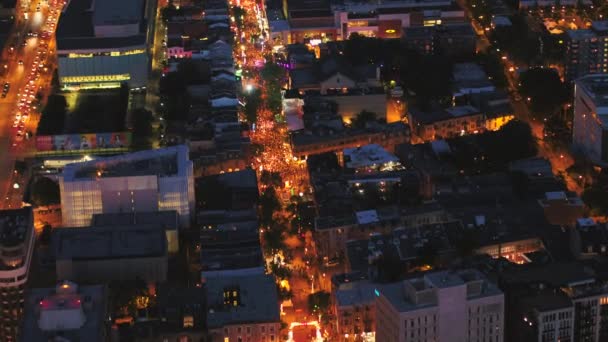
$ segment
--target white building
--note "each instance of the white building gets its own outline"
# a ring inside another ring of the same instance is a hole
[[[107,291],[104,285],[82,286],[64,280],[53,288],[38,288],[30,290],[25,303],[26,313],[23,322],[23,330],[19,340],[25,342],[68,341],[81,341],[100,342],[109,340],[109,323],[107,319],[108,310]]]
[[[576,149],[584,154],[595,163],[602,164],[608,163],[608,74],[598,74],[596,75],[589,75],[578,79],[575,83],[575,89],[573,131],[573,144]]]
[[[59,178],[63,225],[74,227],[90,225],[93,214],[105,213],[150,212],[172,210],[178,211],[181,226],[189,226],[191,215],[194,211],[195,200],[194,196],[193,163],[189,159],[189,150],[187,146],[181,145],[155,150],[150,150],[67,165]]]
[[[375,290],[376,300],[376,340],[386,342],[427,341],[448,342],[485,341],[503,342],[504,330],[504,294],[477,270],[463,270],[461,271],[449,271],[429,272],[420,277],[388,285]]]
[[[28,280],[35,239],[35,235],[33,227],[33,215],[30,207],[20,209],[0,211],[0,341],[13,341],[17,334],[17,330],[23,311],[23,302],[25,285]]]

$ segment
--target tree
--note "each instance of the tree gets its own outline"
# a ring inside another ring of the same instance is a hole
[[[581,197],[584,202],[590,210],[592,216],[605,216],[608,212],[608,191],[598,186],[593,186],[584,189]]]
[[[38,177],[33,183],[31,189],[31,199],[32,203],[35,207],[42,206],[46,206],[60,203],[60,194],[59,185],[52,180],[46,177]]]
[[[310,313],[317,314],[326,312],[329,307],[330,301],[330,294],[324,291],[320,291],[310,294],[308,297],[308,308]]]
[[[132,126],[133,144],[133,148],[139,150],[143,150],[151,148],[151,140],[153,131],[152,128],[152,124],[154,120],[153,113],[143,108],[138,108],[133,111],[131,115]]]
[[[260,89],[254,89],[250,91],[252,92],[247,93],[245,97],[245,104],[244,111],[246,119],[250,123],[256,123],[257,119],[257,114],[262,104],[261,91]]]
[[[265,189],[265,190],[260,197],[259,204],[260,202],[260,223],[265,226],[269,226],[272,222],[273,216],[275,212],[281,209],[281,205],[277,196],[274,187],[270,186]]]
[[[534,68],[523,73],[520,78],[521,82],[520,90],[521,94],[530,99],[531,110],[543,120],[551,116],[563,105],[568,102],[569,96],[567,87],[562,82],[558,74],[554,69],[542,68]]]
[[[62,134],[64,130],[66,114],[68,107],[65,97],[61,95],[50,95],[48,98],[47,103],[42,113],[37,130],[37,135],[51,135]]]
[[[366,127],[368,123],[376,121],[376,114],[370,111],[364,110],[363,110],[357,114],[355,118],[353,118],[351,124],[353,128],[357,128],[361,129]]]
[[[271,172],[267,170],[263,170],[260,176],[260,181],[263,185],[275,187],[282,187],[283,185],[283,181],[281,176],[280,173],[276,172]]]
[[[234,17],[236,26],[242,29],[243,27],[243,20],[246,14],[246,11],[241,7],[237,6],[233,6],[232,9],[232,14]]]
[[[264,247],[268,254],[273,254],[280,250],[283,250],[285,247],[283,231],[280,229],[274,229],[268,228],[270,229],[266,229],[263,235],[264,243]],[[276,271],[278,270],[273,270]]]

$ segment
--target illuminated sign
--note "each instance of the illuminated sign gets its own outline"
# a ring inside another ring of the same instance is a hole
[[[103,75],[81,76],[69,76],[61,77],[61,83],[65,84],[68,83],[82,83],[105,82],[122,82],[130,80],[130,74],[116,74],[114,75]]]
[[[385,33],[391,34],[396,33],[396,30],[392,29],[388,29],[384,31],[386,32]]]
[[[71,53],[69,55],[68,53],[68,58],[89,58],[93,57],[93,54],[91,53],[87,54]]]
[[[374,292],[377,297],[380,297],[380,293],[379,290],[375,289],[374,288]]]
[[[38,152],[58,152],[89,151],[102,150],[107,149],[126,148],[130,146],[131,142],[131,132],[116,132],[114,133],[73,134],[46,136],[36,136],[36,147]]]

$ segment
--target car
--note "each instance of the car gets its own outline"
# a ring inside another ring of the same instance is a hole
[[[18,63],[19,65],[23,65],[23,60],[19,60]]]
[[[17,121],[13,123],[13,128],[17,128],[19,124],[19,121]]]

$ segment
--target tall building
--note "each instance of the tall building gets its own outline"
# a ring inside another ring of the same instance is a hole
[[[0,211],[0,341],[15,341],[17,336],[19,323],[23,313],[24,303],[24,289],[28,279],[35,239],[35,234],[33,228],[33,215],[30,207],[20,209]]]
[[[594,21],[589,29],[573,30],[567,31],[566,40],[566,49],[565,74],[566,80],[573,81],[580,77],[590,74],[608,73],[608,21]]]
[[[20,341],[27,342],[68,341],[79,341],[104,342],[109,340],[109,331],[107,291],[104,285],[82,286],[64,280],[53,288],[38,288],[29,290],[27,297]]]
[[[131,88],[146,87],[149,65],[148,45],[150,37],[149,27],[154,20],[155,6],[147,6],[147,1],[141,0],[122,1],[116,0],[95,1],[91,0],[72,0],[67,2],[59,21],[56,33],[59,81],[63,89],[111,88],[119,87],[122,82],[127,82]]]
[[[574,99],[573,142],[574,148],[584,154],[592,161],[599,164],[606,164],[608,161],[608,74],[600,74],[598,75],[589,75],[579,79],[575,82]]]
[[[94,214],[105,213],[148,212],[171,210],[178,211],[181,226],[189,226],[195,203],[194,194],[193,163],[189,159],[189,149],[185,144],[161,149],[143,151],[80,163],[68,164],[59,178],[60,187],[63,225],[75,227],[89,225]]]
[[[376,300],[376,340],[386,342],[427,341],[450,342],[483,341],[503,342],[504,308],[504,294],[478,270],[469,269],[460,271],[443,271],[426,273],[421,277],[387,285],[375,290]]]
[[[608,341],[608,288],[604,280],[600,280],[602,276],[583,264],[574,262],[569,262],[508,270],[501,274],[501,284],[506,294],[507,322],[507,339],[511,341],[538,342],[578,341],[599,342]]]

